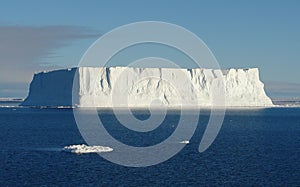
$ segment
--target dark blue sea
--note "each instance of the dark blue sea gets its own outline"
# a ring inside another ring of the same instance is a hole
[[[0,108],[0,186],[198,186],[202,185],[211,186],[300,186],[300,108],[284,108],[227,110],[223,125],[217,137],[209,149],[202,153],[198,153],[198,147],[208,121],[210,113],[209,111],[201,111],[197,128],[190,142],[175,156],[165,162],[149,167],[136,168],[121,166],[110,162],[95,153],[87,154],[75,154],[60,151],[64,146],[85,143],[76,125],[73,114],[73,109],[48,109],[12,107],[8,108]],[[155,144],[171,135],[179,118],[180,114],[175,111],[168,114],[160,128],[150,133],[139,134],[133,133],[120,125],[111,111],[99,111],[99,115],[109,132],[121,141],[131,145],[140,146]],[[135,115],[139,119],[148,118],[148,112],[138,111]]]

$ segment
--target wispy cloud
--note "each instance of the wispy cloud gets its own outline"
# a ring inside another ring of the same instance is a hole
[[[6,87],[1,89],[10,90],[15,88],[10,88],[8,83],[20,85],[20,83],[28,84],[34,71],[45,69],[44,63],[47,62],[46,58],[55,58],[55,51],[60,48],[64,47],[76,40],[91,38],[95,38],[99,36],[89,29],[75,26],[46,26],[42,27],[24,26],[0,26],[0,85],[5,83]],[[54,65],[51,65],[45,68],[53,68]]]

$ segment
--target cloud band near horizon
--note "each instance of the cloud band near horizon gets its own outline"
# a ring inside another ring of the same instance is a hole
[[[22,26],[0,25],[0,97],[7,97],[12,96],[14,97],[18,95],[22,96],[24,94],[21,90],[31,81],[32,75],[34,72],[46,69],[52,69],[59,66],[56,64],[48,64],[49,59],[55,57],[55,51],[69,45],[74,41],[92,38],[98,38],[99,34],[85,27],[73,26],[58,26],[60,25],[38,27],[32,26]]]

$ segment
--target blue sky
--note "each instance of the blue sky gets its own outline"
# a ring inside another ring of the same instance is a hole
[[[300,59],[299,55],[300,49],[300,1],[294,0],[281,1],[273,0],[262,0],[242,1],[238,0],[218,1],[145,1],[141,0],[137,1],[58,1],[52,0],[46,1],[1,1],[0,12],[0,97],[26,97],[28,86],[34,72],[39,70],[63,67],[76,66],[85,51],[98,37],[116,27],[138,21],[163,21],[173,23],[184,27],[199,36],[213,52],[222,68],[237,68],[258,67],[261,71],[261,79],[267,83],[267,88],[270,95],[296,97],[300,96],[300,75],[297,71],[300,67]],[[180,64],[188,67],[188,64]]]

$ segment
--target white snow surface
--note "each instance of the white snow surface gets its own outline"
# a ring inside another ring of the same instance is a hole
[[[30,86],[29,94],[22,105],[29,106],[65,106],[88,107],[137,107],[135,108],[143,107],[156,106],[179,107],[187,103],[192,104],[192,107],[203,106],[213,106],[212,82],[216,79],[216,75],[220,70],[198,68],[194,69],[156,68],[109,67],[79,67],[77,68],[58,70],[35,74]],[[259,70],[255,67],[250,69],[230,69],[220,71],[224,81],[224,88],[225,106],[232,107],[265,107],[274,106],[271,100],[266,94],[264,90],[264,85],[259,78]],[[74,83],[73,96],[72,94],[73,78]]]
[[[63,151],[68,152],[80,154],[89,153],[94,153],[109,152],[113,151],[113,149],[109,147],[99,146],[88,146],[84,144],[80,144],[82,145],[75,145],[65,146],[63,149]]]

